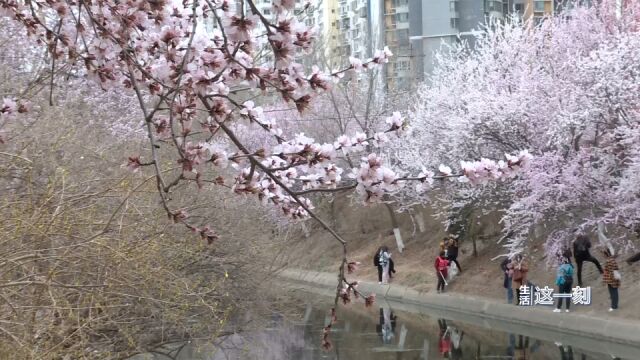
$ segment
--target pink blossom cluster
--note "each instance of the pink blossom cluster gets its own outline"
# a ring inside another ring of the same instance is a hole
[[[518,170],[527,166],[532,157],[527,150],[523,150],[518,155],[514,156],[506,154],[507,161],[496,161],[484,158],[479,161],[470,162],[466,161],[461,161],[461,166],[464,176],[460,178],[463,181],[468,181],[474,184],[481,184],[491,180],[498,180],[515,176]]]
[[[388,192],[392,192],[398,189],[401,185],[395,172],[383,164],[383,159],[376,154],[372,153],[362,159],[360,166],[352,170],[350,177],[355,179],[357,183],[356,191],[363,199],[365,203],[371,203],[381,201],[384,194]]]
[[[17,101],[13,99],[9,98],[2,98],[2,105],[0,108],[0,120],[12,118],[14,116],[19,113],[23,113],[27,112],[27,105],[25,102]]]

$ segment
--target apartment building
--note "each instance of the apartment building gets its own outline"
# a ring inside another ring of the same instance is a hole
[[[469,41],[473,47],[473,32],[478,30],[483,24],[503,18],[505,6],[502,0],[432,0],[428,2],[420,0],[382,0],[384,12],[384,44],[388,46],[395,55],[386,68],[385,83],[387,90],[396,89],[410,89],[426,79],[433,70],[434,66],[434,53],[442,48],[443,43],[450,43],[460,41]]]
[[[400,89],[404,89],[410,86],[416,65],[410,41],[411,28],[410,13],[411,7],[410,0],[383,0],[383,10],[384,20],[382,24],[384,28],[380,29],[384,44],[389,47],[394,54],[385,68],[385,85],[387,90]]]
[[[538,24],[544,17],[544,16],[553,14],[555,10],[554,0],[528,0],[524,1],[525,7],[523,17],[524,20],[533,19],[533,24]]]
[[[538,24],[544,17],[544,16],[553,14],[557,9],[558,11],[557,1],[553,0],[505,0],[505,12],[518,15],[522,20],[527,21],[532,20],[534,24]]]

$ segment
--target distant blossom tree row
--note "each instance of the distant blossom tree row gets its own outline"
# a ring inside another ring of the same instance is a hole
[[[574,238],[576,229],[591,231],[599,224],[608,224],[613,244],[622,251],[635,247],[635,236],[629,236],[629,229],[638,232],[640,219],[640,49],[640,1],[626,1],[622,14],[616,14],[615,1],[603,1],[595,7],[578,7],[545,21],[539,26],[509,22],[490,28],[476,39],[475,50],[469,51],[463,44],[441,53],[431,83],[420,88],[416,109],[410,116],[408,134],[392,145],[398,155],[399,167],[407,171],[418,171],[421,167],[431,168],[443,161],[452,163],[465,158],[491,158],[520,149],[528,149],[535,157],[522,176],[510,182],[463,188],[468,194],[458,197],[465,203],[484,201],[505,212],[502,218],[510,256],[525,250],[535,228],[549,228],[545,251],[554,256]],[[461,162],[461,168],[483,172],[491,168],[482,162],[473,164]],[[478,184],[486,183],[487,177],[466,176],[463,180]],[[423,201],[418,192],[403,195],[404,200]]]

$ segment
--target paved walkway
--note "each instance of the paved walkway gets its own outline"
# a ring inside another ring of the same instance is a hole
[[[501,303],[488,299],[459,294],[446,294],[422,293],[401,285],[383,285],[359,280],[358,289],[365,294],[375,293],[378,303],[386,301],[395,309],[435,316],[440,316],[453,320],[457,320],[507,332],[526,335],[542,340],[566,342],[583,349],[634,359],[640,358],[640,322],[624,320],[618,318],[596,317],[572,313],[553,313],[550,307],[517,307],[513,305]],[[292,269],[282,270],[279,275],[289,286],[329,296],[335,295],[337,280],[337,274]]]

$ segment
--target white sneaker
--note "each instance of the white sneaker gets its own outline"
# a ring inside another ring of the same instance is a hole
[[[610,309],[607,311],[611,312],[615,310],[613,308],[608,308]]]
[[[571,311],[568,309],[566,309],[565,312],[568,313]]]
[[[555,345],[560,346],[562,346],[562,343],[560,342],[555,342]]]
[[[378,282],[378,284],[382,285],[382,282]]]
[[[553,311],[554,313],[558,313],[561,312],[561,309],[554,309]]]

